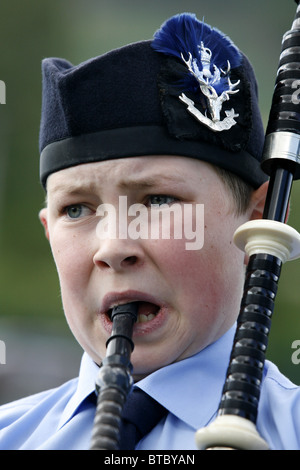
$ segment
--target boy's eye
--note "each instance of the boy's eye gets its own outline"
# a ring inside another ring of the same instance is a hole
[[[72,219],[76,219],[80,217],[90,215],[91,211],[85,206],[80,204],[77,204],[68,206],[65,208],[65,212],[68,217]]]
[[[156,205],[169,204],[173,203],[176,199],[175,198],[171,196],[161,195],[153,195],[149,197],[150,206],[151,205]]]

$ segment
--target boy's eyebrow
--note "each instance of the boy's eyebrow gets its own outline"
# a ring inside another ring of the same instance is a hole
[[[157,174],[159,175],[154,175],[143,177],[127,178],[126,180],[119,182],[119,187],[122,189],[130,188],[137,189],[150,188],[154,187],[158,184],[165,183],[172,184],[172,185],[180,183],[185,183],[186,179],[180,175],[165,175]]]
[[[166,183],[174,185],[181,183],[185,183],[186,179],[182,176],[178,174],[174,175],[165,175],[157,174],[159,175],[154,175],[142,177],[137,176],[133,178],[129,177],[120,181],[117,186],[121,189],[149,189],[154,187],[158,184],[162,184]],[[53,187],[51,193],[56,194],[63,192],[66,192],[71,195],[75,195],[83,192],[88,193],[97,191],[97,188],[101,187],[101,183],[97,183],[95,181],[87,183],[81,182],[74,182],[70,184],[58,183]]]
[[[76,195],[80,193],[85,192],[87,193],[92,192],[96,189],[97,185],[94,183],[77,183],[75,182],[71,184],[57,183],[51,190],[52,194],[67,193],[71,195]]]

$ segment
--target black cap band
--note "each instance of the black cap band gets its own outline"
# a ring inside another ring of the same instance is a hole
[[[53,172],[76,165],[118,158],[152,155],[170,155],[196,158],[221,167],[237,174],[255,188],[265,181],[266,176],[260,168],[260,164],[247,151],[243,150],[234,153],[221,148],[207,142],[191,141],[177,141],[171,137],[163,127],[157,126],[138,126],[134,127],[108,130],[69,138],[52,143],[45,147],[41,155],[40,168],[40,176],[42,184],[45,188],[47,177]],[[239,160],[244,163],[239,166]],[[238,167],[238,172],[234,171]]]

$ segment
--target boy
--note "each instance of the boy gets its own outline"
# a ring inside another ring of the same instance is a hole
[[[51,247],[59,276],[64,311],[71,330],[84,351],[79,377],[55,389],[3,406],[0,412],[0,448],[5,449],[89,449],[95,411],[95,383],[112,328],[110,313],[114,306],[134,301],[139,301],[138,320],[134,327],[133,339],[135,347],[131,357],[135,384],[163,406],[164,414],[150,432],[135,445],[135,449],[195,449],[194,432],[213,420],[217,411],[228,364],[242,291],[245,255],[232,244],[234,231],[245,221],[261,217],[266,193],[266,178],[260,169],[264,133],[258,107],[255,77],[248,60],[227,37],[188,14],[171,17],[154,36],[154,40],[129,45],[74,67],[62,59],[46,59],[43,64],[43,103],[40,138],[41,160],[41,181],[47,192],[47,205],[39,214]],[[278,372],[275,366],[266,361],[257,428],[272,449],[299,449],[299,390]],[[151,236],[153,212],[170,215],[170,237]],[[197,249],[187,249],[190,238],[183,229],[181,237],[175,235],[175,230],[191,221],[193,228],[203,229],[204,241]],[[204,219],[200,228],[197,209],[204,206]],[[127,222],[120,225],[126,201]],[[133,220],[138,208],[144,219]],[[130,222],[135,222],[136,233],[129,232]],[[150,224],[145,232],[141,221]],[[185,210],[189,210],[189,220],[184,218]]]

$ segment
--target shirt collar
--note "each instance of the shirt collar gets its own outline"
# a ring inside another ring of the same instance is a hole
[[[158,370],[140,381],[137,385],[161,404],[173,414],[194,428],[207,425],[216,413],[221,399],[221,394],[225,380],[236,326],[234,325],[229,331],[214,343],[210,345],[196,355]],[[183,401],[190,404],[188,406],[182,406]]]
[[[65,425],[74,415],[81,404],[89,395],[95,391],[95,387],[96,381],[99,371],[99,366],[89,357],[87,353],[84,353],[82,357],[79,374],[76,391],[75,392],[70,399],[61,416],[59,424],[59,428]]]
[[[216,412],[221,398],[220,394],[225,380],[235,329],[235,325],[218,340],[197,354],[184,360],[169,365],[156,371],[138,382],[137,386],[146,392],[176,416],[194,428],[206,425]],[[76,391],[69,401],[62,414],[59,424],[60,428],[69,421],[82,403],[95,389],[95,384],[99,371],[99,367],[85,352],[82,358]],[[182,400],[193,406],[182,406]]]

